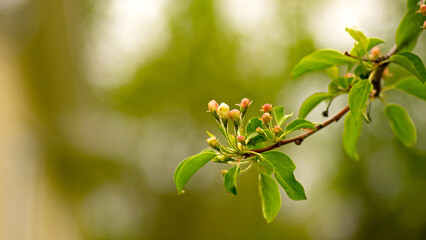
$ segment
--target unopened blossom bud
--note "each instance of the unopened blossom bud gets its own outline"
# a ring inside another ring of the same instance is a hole
[[[218,109],[218,104],[215,100],[211,100],[208,104],[208,108],[209,112],[212,112],[213,113],[217,111]]]
[[[272,105],[268,104],[264,104],[266,105],[263,105],[261,111],[263,111],[265,113],[269,113],[272,109]]]
[[[245,109],[248,108],[251,103],[251,101],[247,98],[243,98],[241,101],[240,105],[241,109]]]
[[[354,77],[355,75],[352,73],[347,73],[343,76],[346,78]]]
[[[420,13],[424,15],[422,16],[426,16],[426,5],[421,5],[419,10],[417,11],[416,12],[416,13]]]
[[[268,125],[272,119],[271,115],[270,114],[266,112],[266,113],[263,114],[262,119],[263,123],[266,125]]]
[[[273,130],[276,135],[277,135],[283,131],[281,127],[277,125],[276,125]]]
[[[227,120],[229,117],[229,106],[227,104],[223,103],[221,103],[218,108],[218,113],[221,119]]]
[[[215,150],[218,146],[218,142],[216,138],[217,137],[210,137],[212,138],[208,138],[206,141],[210,147],[215,148]]]
[[[380,55],[380,48],[376,46],[377,47],[373,47],[372,51],[371,49],[372,57],[373,59],[377,59]]]
[[[245,144],[245,140],[244,136],[238,136],[237,139],[238,142],[242,144]]]
[[[263,132],[262,128],[258,127],[256,129],[257,134],[258,132],[259,134]]]
[[[231,120],[235,122],[239,122],[240,118],[240,111],[236,109],[234,109],[229,112],[229,113]]]

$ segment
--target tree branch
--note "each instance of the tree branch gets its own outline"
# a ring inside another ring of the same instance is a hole
[[[252,150],[252,152],[260,153],[268,151],[293,142],[297,145],[300,145],[304,139],[320,130],[320,129],[324,128],[330,124],[338,121],[342,117],[351,109],[347,106],[341,110],[335,115],[324,122],[316,126],[316,130],[311,129],[305,133],[295,137],[289,139],[281,140],[274,144],[267,147],[258,149]],[[372,83],[376,92],[375,96],[379,95],[381,91],[381,81],[384,71],[389,63],[384,63],[377,67],[372,80]],[[398,52],[396,44],[387,54],[380,57],[373,62],[380,63],[389,59],[390,57]],[[351,56],[346,51],[346,55]],[[247,155],[252,155],[251,153]]]
[[[336,122],[349,111],[349,106],[347,106],[335,115],[324,122],[323,123],[316,126],[316,130],[311,129],[305,133],[295,137],[288,139],[282,140],[274,144],[264,148],[253,150],[251,151],[259,153],[265,152],[289,143],[295,142],[295,144],[300,145],[304,139],[321,129],[324,128],[330,124],[334,122]]]

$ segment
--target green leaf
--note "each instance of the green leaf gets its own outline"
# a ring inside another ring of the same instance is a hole
[[[425,83],[426,79],[426,70],[424,65],[421,59],[416,55],[410,52],[400,52],[400,53],[393,55],[389,60],[389,61],[397,64],[409,71],[414,75],[423,83]]]
[[[367,80],[362,80],[354,85],[351,89],[349,93],[348,100],[350,109],[355,122],[358,122],[361,117],[364,110],[367,104],[368,99],[371,91],[372,91],[373,87],[373,85]]]
[[[262,156],[270,162],[273,166],[275,170],[275,177],[278,183],[280,184],[287,194],[292,200],[303,200],[307,199],[305,193],[303,186],[296,180],[293,173],[296,168],[295,164],[293,162],[290,157],[283,153],[279,151],[270,151],[262,153]]]
[[[352,118],[351,112],[349,112],[346,117],[345,119],[343,135],[343,146],[346,153],[353,159],[358,160],[358,155],[356,151],[357,142],[358,142],[360,135],[362,127],[362,121],[355,122],[353,116]]]
[[[370,50],[374,47],[380,44],[385,43],[385,41],[381,39],[377,38],[368,38],[369,42],[368,49],[367,47],[368,52]]]
[[[393,132],[395,136],[401,140],[404,145],[408,147],[412,147],[415,145],[417,138],[416,133],[416,129],[414,124],[410,117],[403,107],[396,104],[390,104],[385,107],[384,111],[387,118],[391,126]]]
[[[216,154],[213,150],[205,150],[200,153],[196,155],[190,157],[181,162],[178,166],[176,170],[174,175],[174,179],[177,189],[178,193],[181,194],[185,191],[182,190],[188,181],[195,173],[197,171],[217,155]]]
[[[247,136],[249,136],[255,133],[257,133],[256,130],[257,127],[261,127],[262,129],[263,124],[261,120],[257,117],[255,117],[250,119],[246,127],[246,132]]]
[[[303,102],[299,112],[299,118],[304,118],[318,105],[323,101],[332,97],[329,93],[319,92],[318,93],[314,93],[314,94],[310,96]]]
[[[359,60],[349,57],[348,57],[337,51],[333,50],[318,50],[304,57],[296,66],[293,70],[292,74],[292,78],[296,78],[302,75],[310,72],[324,70],[333,66],[343,65],[349,63],[355,63]]]
[[[311,122],[307,120],[300,118],[294,120],[286,126],[285,133],[286,134],[290,133],[294,131],[302,129],[307,128],[311,129],[316,130],[315,125]]]
[[[281,206],[281,200],[278,186],[274,179],[270,176],[265,174],[259,173],[259,191],[261,199],[263,215],[265,219],[268,223],[272,222],[278,213]]]
[[[394,84],[395,88],[417,97],[421,99],[426,101],[426,84],[423,84],[419,82],[417,78],[413,77],[409,77],[400,80]]]
[[[263,158],[260,158],[258,164],[259,167],[261,172],[265,174],[270,175],[275,172],[273,165],[267,160]]]
[[[418,3],[421,1],[418,0],[408,0],[407,3],[407,9],[410,9],[414,7],[418,7]]]
[[[338,67],[334,66],[332,67],[331,67],[327,69],[325,70],[327,71],[325,71],[328,76],[333,80],[336,80],[339,76],[339,71]]]
[[[369,39],[365,36],[363,32],[354,27],[355,28],[346,28],[346,30],[351,36],[355,41],[359,43],[361,47],[364,51],[364,53],[366,53],[369,45]]]
[[[237,179],[239,175],[241,170],[239,166],[234,166],[227,171],[224,177],[224,183],[226,191],[227,191],[233,194],[233,195],[237,195],[237,190],[236,185]]]
[[[276,107],[274,107],[273,110],[273,115],[277,124],[281,126],[284,122],[286,120],[285,116],[286,116],[284,112],[284,107],[280,106]]]
[[[407,6],[412,6],[406,13],[403,18],[396,32],[395,39],[397,46],[399,51],[409,51],[413,50],[417,43],[418,38],[423,30],[421,27],[426,19],[423,15],[415,12],[419,8],[412,3]]]

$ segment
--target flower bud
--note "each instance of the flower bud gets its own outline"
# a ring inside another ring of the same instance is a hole
[[[232,121],[237,122],[239,122],[240,118],[240,111],[236,109],[234,109],[230,111],[229,114],[230,117]]]
[[[265,125],[268,125],[272,119],[271,115],[268,113],[264,113],[262,117],[262,120]]]
[[[257,127],[256,130],[256,132],[260,134],[261,133],[263,132],[263,129],[259,127]]]
[[[238,136],[237,139],[238,142],[242,144],[245,144],[245,140],[244,136]]]
[[[371,51],[372,55],[373,60],[374,59],[378,59],[376,58],[380,57],[380,48],[376,46],[374,47],[373,47]]]
[[[343,76],[346,78],[350,78],[356,76],[352,73],[347,73]]]
[[[261,111],[263,111],[265,113],[269,113],[272,109],[272,105],[268,104],[264,104],[266,105],[263,105]]]
[[[421,5],[419,10],[417,11],[416,12],[416,13],[420,13],[424,15],[422,16],[426,16],[426,5]]]
[[[229,117],[229,106],[227,104],[223,103],[221,103],[218,108],[218,113],[221,119],[227,120]]]
[[[218,104],[215,100],[211,100],[208,104],[208,108],[209,112],[212,112],[213,113],[217,111],[218,109]]]
[[[273,130],[276,135],[280,134],[283,130],[282,129],[280,126],[276,125]]]
[[[240,109],[242,116],[244,116],[247,110],[251,103],[251,101],[247,98],[243,98],[241,101],[240,105],[239,103]]]
[[[218,142],[216,138],[217,137],[210,137],[212,138],[208,138],[206,141],[210,147],[214,148],[215,150],[218,146]]]

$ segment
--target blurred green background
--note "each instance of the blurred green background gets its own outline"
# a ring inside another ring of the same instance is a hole
[[[220,170],[226,167],[210,163],[196,174],[186,187],[186,194],[178,196],[172,178],[175,167],[185,158],[207,147],[205,129],[218,134],[213,118],[206,111],[208,102],[212,99],[232,105],[247,97],[254,101],[249,115],[255,116],[261,104],[285,105],[287,112],[297,113],[304,98],[317,91],[326,91],[328,80],[324,73],[311,74],[296,80],[289,79],[291,70],[300,58],[318,48],[333,48],[341,51],[350,50],[354,42],[345,31],[345,27],[357,26],[371,37],[380,37],[388,43],[381,50],[388,51],[394,43],[394,33],[405,11],[405,1],[366,0],[354,1],[325,0],[317,1],[264,0],[1,0],[0,9],[0,239],[10,240],[33,239],[94,239],[388,239],[426,239],[426,104],[420,100],[397,92],[388,92],[389,99],[406,107],[417,126],[418,140],[415,149],[407,149],[394,138],[384,116],[382,103],[374,102],[372,109],[372,123],[365,125],[359,145],[360,161],[356,163],[344,154],[341,144],[342,121],[311,137],[300,146],[287,145],[281,149],[291,156],[297,165],[296,176],[304,186],[308,197],[307,201],[293,202],[282,191],[282,208],[274,222],[267,224],[262,217],[256,174],[249,172],[239,178],[239,194],[236,198],[224,191]],[[426,62],[426,38],[424,33],[414,51]],[[323,104],[309,116],[312,121],[322,121]],[[347,100],[343,97],[332,105],[331,114],[345,106]],[[390,71],[396,76],[409,75],[400,68],[391,66]]]

